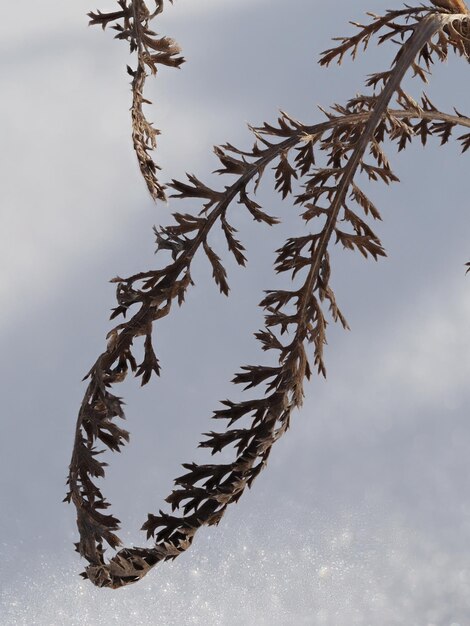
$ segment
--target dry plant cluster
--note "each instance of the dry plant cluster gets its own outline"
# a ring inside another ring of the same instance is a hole
[[[313,371],[325,375],[324,349],[328,316],[348,328],[330,285],[330,250],[336,243],[374,259],[385,255],[383,245],[371,227],[371,221],[380,219],[380,212],[357,181],[359,173],[388,184],[397,180],[384,150],[384,142],[395,143],[400,151],[416,140],[424,144],[434,136],[444,145],[458,127],[468,129],[457,137],[464,152],[470,147],[470,119],[458,112],[442,113],[425,94],[418,101],[402,89],[402,80],[408,71],[426,83],[434,62],[446,60],[450,52],[470,58],[470,12],[462,0],[435,0],[431,6],[409,6],[380,15],[370,13],[367,25],[354,23],[355,34],[337,39],[334,47],[321,54],[320,64],[340,63],[347,54],[354,58],[374,40],[395,45],[396,53],[389,69],[367,77],[367,92],[323,111],[323,120],[313,125],[303,123],[282,112],[276,124],[251,128],[256,142],[251,150],[242,150],[228,144],[215,148],[222,175],[230,181],[219,189],[208,186],[191,174],[185,181],[174,180],[168,185],[173,197],[192,199],[193,213],[175,213],[173,224],[155,228],[159,267],[125,278],[115,277],[117,305],[110,318],[125,318],[109,332],[107,348],[97,359],[87,375],[89,382],[78,415],[66,500],[75,504],[80,538],[76,549],[89,563],[83,576],[98,586],[116,588],[138,581],[158,562],[175,558],[189,547],[200,526],[218,524],[230,503],[237,502],[267,463],[273,445],[288,429],[292,411],[302,405],[305,379],[309,379]],[[226,427],[206,434],[200,446],[215,454],[230,445],[234,455],[232,463],[184,464],[185,473],[175,479],[175,488],[166,500],[172,511],[149,515],[142,528],[154,542],[151,547],[122,547],[118,536],[119,520],[107,511],[110,506],[97,483],[104,477],[106,464],[100,458],[103,448],[118,452],[130,437],[117,420],[124,417],[122,400],[111,390],[130,372],[145,385],[153,374],[160,375],[160,365],[151,340],[154,323],[169,314],[174,304],[182,305],[192,283],[191,269],[196,253],[206,254],[215,281],[222,294],[229,295],[227,276],[221,256],[208,244],[208,236],[214,227],[223,229],[228,248],[240,266],[246,265],[245,250],[229,217],[234,204],[249,212],[256,221],[273,227],[279,220],[265,212],[254,197],[267,166],[275,167],[275,187],[284,199],[289,196],[300,209],[305,225],[303,236],[289,238],[276,254],[275,271],[290,276],[287,289],[267,291],[260,304],[265,312],[265,327],[256,334],[263,350],[273,352],[272,366],[246,365],[234,376],[233,383],[258,390],[254,398],[241,401],[224,400],[212,417]],[[177,68],[183,62],[178,45],[168,37],[160,37],[149,27],[163,9],[163,0],[156,0],[151,10],[145,0],[119,0],[115,13],[89,13],[91,23],[115,29],[117,38],[127,41],[138,65],[127,69],[132,78],[132,137],[140,168],[153,198],[165,199],[166,189],[157,179],[158,168],[151,157],[158,133],[144,115],[146,74],[156,74],[160,63]],[[145,356],[139,364],[134,356],[134,342],[142,336]],[[104,544],[120,551],[106,561]]]

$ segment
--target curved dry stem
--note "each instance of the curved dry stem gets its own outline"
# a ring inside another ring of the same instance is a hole
[[[354,97],[344,108],[336,104],[323,123],[307,127],[282,113],[278,127],[269,126],[253,129],[258,141],[251,152],[243,152],[228,144],[215,150],[222,165],[221,173],[238,176],[235,182],[221,191],[213,190],[191,175],[186,183],[173,181],[171,185],[180,198],[200,198],[205,203],[200,215],[175,214],[176,224],[156,230],[158,249],[170,251],[173,261],[161,269],[140,273],[125,279],[116,278],[118,304],[112,317],[127,313],[134,305],[140,308],[129,321],[119,324],[108,334],[108,346],[89,372],[90,381],[79,412],[66,499],[76,504],[80,539],[77,549],[89,562],[85,575],[96,585],[116,588],[138,581],[159,561],[174,558],[189,547],[199,527],[218,523],[230,503],[236,502],[264,467],[274,443],[288,428],[292,410],[302,404],[304,379],[312,375],[306,348],[313,343],[315,366],[320,374],[326,373],[323,358],[327,322],[323,307],[327,302],[333,319],[348,327],[331,290],[329,251],[335,237],[343,246],[377,258],[385,254],[380,241],[355,208],[379,219],[379,212],[354,181],[358,168],[372,179],[381,179],[388,183],[396,179],[381,145],[386,137],[396,141],[401,151],[415,135],[425,144],[428,136],[437,134],[445,144],[455,126],[470,127],[469,117],[440,113],[425,95],[419,104],[401,90],[400,83],[410,66],[419,76],[424,72],[416,60],[417,54],[428,68],[434,54],[445,59],[448,43],[463,54],[466,48],[458,42],[468,17],[436,12],[423,15],[412,27],[405,25],[402,32],[413,32],[400,49],[390,71],[370,78],[369,85],[385,84],[379,95]],[[265,328],[256,335],[264,349],[277,352],[278,366],[244,366],[233,381],[248,388],[266,386],[260,397],[242,402],[224,401],[225,408],[215,412],[214,419],[228,419],[228,428],[222,432],[210,432],[200,446],[211,449],[213,454],[232,444],[237,452],[233,463],[203,465],[185,464],[186,473],[175,480],[176,488],[167,499],[173,509],[183,509],[182,517],[162,513],[150,515],[142,528],[157,539],[152,548],[123,548],[106,564],[103,541],[115,548],[121,544],[116,534],[120,521],[102,512],[110,506],[94,481],[104,476],[105,463],[98,460],[97,441],[112,450],[121,450],[129,435],[112,420],[123,415],[121,399],[109,392],[112,385],[123,380],[130,368],[144,383],[161,370],[152,345],[152,325],[158,319],[168,315],[175,300],[181,305],[191,283],[191,264],[199,249],[206,254],[221,293],[228,294],[229,289],[222,261],[209,245],[208,236],[215,225],[220,223],[229,248],[240,265],[245,265],[244,249],[227,217],[228,207],[237,199],[256,220],[271,225],[277,222],[250,197],[249,184],[257,185],[267,165],[276,160],[276,188],[285,196],[292,193],[293,179],[307,180],[296,202],[304,206],[304,221],[320,219],[321,229],[287,241],[277,254],[276,271],[303,277],[296,289],[267,292],[260,305],[267,311]],[[132,352],[133,340],[144,336],[144,360],[137,365]],[[326,167],[315,166],[315,153],[326,156]],[[464,151],[470,147],[470,133],[459,137]],[[395,93],[401,109],[390,109],[390,102]],[[229,428],[238,421],[249,421],[245,427]],[[339,218],[349,227],[349,232],[339,228]],[[368,146],[374,164],[365,159]],[[344,41],[335,54],[342,58]],[[289,159],[294,149],[297,153],[292,166]],[[267,137],[281,139],[271,143]]]
[[[90,449],[90,444],[85,441],[82,432],[83,424],[88,418],[88,412],[93,399],[100,387],[97,378],[105,373],[110,381],[114,376],[113,382],[119,382],[118,376],[112,372],[112,365],[128,350],[132,343],[155,316],[154,312],[148,305],[142,303],[141,308],[126,327],[119,332],[119,336],[99,358],[89,374],[94,378],[87,389],[78,418],[74,448],[69,479],[70,493],[68,499],[73,501],[78,511],[81,539],[79,551],[91,563],[91,569],[87,569],[88,575],[92,574],[97,583],[109,584],[113,580],[112,586],[119,586],[131,578],[135,581],[137,574],[133,569],[130,573],[128,564],[123,571],[124,564],[118,559],[120,566],[117,570],[112,566],[110,571],[111,579],[103,575],[103,555],[101,546],[96,544],[96,525],[90,521],[95,517],[90,507],[90,499],[82,496],[80,483],[86,484],[87,480],[80,469],[83,445]],[[171,282],[192,259],[213,226],[237,195],[240,184],[238,182],[229,188],[226,199],[213,210],[205,227],[191,249],[179,258],[173,265],[171,273],[167,274],[167,283]],[[422,111],[419,115],[415,110],[389,110],[394,119],[420,119],[428,122],[439,121],[446,124],[459,125],[470,128],[470,119],[432,111]],[[271,161],[284,149],[293,147],[301,141],[305,133],[299,131],[296,137],[282,142],[277,150],[273,150]],[[169,553],[151,549],[135,549],[130,552],[126,549],[121,555],[129,558],[136,554],[140,555],[142,550],[146,550],[155,557],[155,564]],[[119,541],[112,531],[117,529],[119,521],[115,520],[109,535],[101,528],[100,537],[112,545],[121,545]],[[336,121],[306,127],[307,132],[311,134],[334,127]],[[126,279],[127,284],[154,277],[156,272],[145,272]],[[350,122],[364,121],[368,118],[368,113],[343,115],[343,122],[347,116]],[[245,174],[243,178],[245,182],[254,177],[261,167],[259,163],[251,169],[250,176]],[[142,570],[138,569],[139,577],[148,571],[148,566]],[[104,504],[104,500],[97,492],[94,497]],[[144,560],[147,565],[154,564],[152,558]],[[101,522],[106,522],[108,526],[112,518],[100,519]],[[267,159],[263,158],[263,166],[267,165]],[[223,468],[219,466],[217,471],[223,472]],[[104,471],[97,474],[104,477]],[[279,432],[279,437],[287,426]],[[94,575],[93,567],[98,567]],[[168,308],[164,314],[170,313]],[[128,438],[123,434],[123,440]],[[148,552],[142,552],[146,557]]]

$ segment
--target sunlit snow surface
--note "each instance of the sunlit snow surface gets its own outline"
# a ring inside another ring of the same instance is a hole
[[[470,623],[470,570],[465,552],[453,555],[394,521],[386,528],[374,527],[370,519],[351,518],[335,522],[327,519],[317,520],[309,530],[297,531],[291,518],[284,525],[266,529],[263,541],[259,532],[253,533],[246,521],[240,525],[237,539],[230,542],[230,532],[222,528],[202,535],[191,550],[174,562],[155,569],[139,584],[116,591],[95,589],[91,584],[77,578],[77,563],[56,566],[46,560],[24,579],[2,589],[2,625],[49,626],[75,625],[106,626],[111,624],[162,625],[247,625],[392,626],[465,626]]]

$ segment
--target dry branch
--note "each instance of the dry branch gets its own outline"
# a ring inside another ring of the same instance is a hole
[[[446,144],[455,128],[470,128],[470,117],[441,113],[425,94],[419,101],[404,92],[401,83],[409,69],[426,82],[433,61],[446,59],[449,49],[468,58],[470,17],[462,2],[434,2],[440,8],[412,7],[375,16],[352,37],[343,37],[335,47],[323,53],[321,63],[341,62],[347,52],[354,56],[377,35],[379,44],[392,41],[399,46],[390,70],[368,77],[369,93],[355,96],[344,105],[335,104],[325,112],[326,121],[307,126],[282,112],[277,124],[252,128],[256,140],[252,150],[240,150],[229,144],[215,149],[222,175],[236,176],[235,182],[219,190],[209,187],[194,176],[170,184],[175,197],[197,200],[203,205],[192,213],[174,213],[174,223],[155,230],[159,259],[169,253],[171,258],[162,267],[125,278],[115,277],[117,305],[111,318],[133,312],[129,320],[121,322],[109,332],[107,350],[100,355],[88,374],[89,382],[79,413],[68,481],[69,489],[66,499],[76,505],[80,538],[76,549],[89,563],[84,576],[98,586],[117,588],[140,580],[157,562],[175,558],[189,547],[200,526],[218,524],[229,504],[237,501],[265,466],[273,445],[289,427],[292,411],[303,403],[305,377],[310,379],[313,369],[325,376],[324,350],[328,317],[348,328],[332,288],[330,254],[335,243],[375,259],[385,255],[384,247],[367,220],[380,218],[380,212],[356,180],[358,170],[387,184],[397,180],[385,151],[385,141],[394,142],[400,152],[417,138],[424,146],[432,136]],[[272,226],[278,222],[252,198],[268,164],[275,165],[275,189],[301,207],[306,234],[289,238],[277,252],[274,264],[276,272],[290,275],[289,289],[267,291],[260,305],[265,311],[265,327],[256,334],[263,350],[275,353],[274,365],[244,365],[232,381],[259,392],[255,399],[239,401],[225,400],[212,418],[227,421],[227,429],[207,433],[200,446],[216,454],[228,446],[234,448],[234,461],[222,464],[184,464],[185,473],[175,480],[175,488],[167,499],[173,513],[150,514],[142,528],[155,542],[151,548],[122,548],[111,560],[105,561],[103,542],[116,549],[121,544],[116,534],[120,521],[105,512],[109,505],[95,481],[105,475],[105,463],[99,460],[100,445],[118,452],[128,439],[128,432],[115,425],[116,418],[123,417],[122,400],[111,392],[112,386],[122,381],[130,369],[145,385],[161,368],[152,343],[153,322],[169,314],[175,301],[181,305],[191,283],[191,265],[198,251],[207,256],[215,283],[225,296],[230,292],[222,257],[208,242],[209,233],[219,224],[230,251],[241,266],[246,264],[245,250],[230,222],[229,210],[235,201],[257,221]],[[133,355],[134,341],[143,336],[145,357],[139,365]],[[470,147],[470,132],[458,136],[463,153]],[[120,1],[123,12],[144,6]],[[103,18],[103,25],[117,18],[110,14]],[[130,13],[116,19],[131,19]]]
[[[156,139],[160,132],[148,120],[144,112],[144,104],[152,104],[143,96],[148,70],[153,75],[157,74],[159,64],[177,68],[185,61],[180,55],[181,50],[176,42],[168,37],[159,37],[150,27],[152,20],[163,11],[163,0],[155,0],[155,8],[152,13],[144,0],[118,0],[119,11],[103,13],[99,11],[89,13],[90,25],[101,25],[103,29],[112,24],[111,28],[116,31],[115,38],[127,41],[130,47],[130,52],[137,56],[137,65],[135,69],[127,66],[128,73],[132,78],[132,102],[131,113],[133,145],[142,175],[153,200],[166,199],[165,188],[158,180],[157,173],[160,168],[153,160],[151,153],[156,147],[157,143]]]

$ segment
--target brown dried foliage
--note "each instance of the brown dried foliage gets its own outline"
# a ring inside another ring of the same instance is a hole
[[[105,13],[98,11],[89,13],[90,25],[101,25],[103,29],[112,24],[111,28],[117,32],[114,38],[127,41],[130,47],[130,52],[137,55],[137,65],[135,69],[127,65],[127,70],[132,78],[132,103],[131,112],[133,145],[142,175],[153,199],[165,199],[165,187],[159,181],[157,177],[158,166],[153,160],[151,153],[156,147],[156,138],[160,132],[147,120],[143,108],[144,104],[152,104],[143,96],[148,70],[154,76],[157,72],[159,64],[177,68],[184,62],[179,45],[169,37],[159,37],[150,27],[151,21],[164,10],[164,0],[154,0],[153,12],[148,8],[149,3],[142,0],[118,0],[119,10]]]
[[[125,278],[115,277],[117,305],[110,317],[133,315],[109,331],[107,349],[96,361],[87,376],[89,383],[79,412],[66,500],[75,503],[80,539],[76,549],[89,563],[84,575],[96,585],[117,588],[140,580],[157,562],[175,558],[189,547],[200,526],[218,524],[229,504],[237,501],[266,465],[273,445],[289,427],[292,411],[302,405],[305,379],[309,379],[313,369],[325,376],[324,347],[329,316],[347,329],[347,322],[339,308],[330,281],[330,251],[336,243],[374,259],[385,256],[383,245],[369,223],[381,214],[357,180],[358,172],[388,184],[397,180],[384,150],[385,141],[396,143],[399,152],[417,139],[424,145],[433,136],[445,144],[458,127],[470,128],[470,117],[440,112],[425,94],[418,101],[403,91],[402,79],[409,70],[426,83],[433,62],[446,60],[450,49],[468,59],[470,16],[462,1],[434,2],[434,7],[408,7],[379,16],[372,14],[368,25],[356,24],[356,35],[338,39],[336,46],[322,53],[320,64],[339,63],[347,53],[354,57],[377,36],[379,44],[390,41],[399,47],[389,70],[368,77],[369,92],[323,112],[325,120],[308,126],[282,112],[276,124],[252,128],[256,143],[251,150],[240,150],[229,144],[215,149],[222,175],[235,177],[232,183],[215,190],[190,174],[185,182],[172,180],[173,197],[193,199],[196,206],[194,214],[174,213],[174,224],[155,229],[159,258],[169,251],[172,259],[158,268]],[[181,305],[191,284],[191,263],[200,250],[207,256],[214,280],[223,294],[230,292],[222,257],[207,243],[212,227],[221,226],[230,252],[242,267],[246,262],[245,250],[230,222],[229,209],[236,203],[249,212],[255,221],[272,226],[279,220],[265,212],[253,198],[267,165],[275,165],[275,188],[301,208],[306,234],[288,239],[276,254],[275,271],[290,275],[290,289],[267,291],[260,304],[265,312],[265,327],[256,334],[263,350],[274,352],[273,366],[255,365],[243,366],[232,382],[259,391],[254,398],[241,401],[224,400],[212,418],[227,422],[224,429],[207,433],[200,445],[214,455],[228,446],[235,448],[233,462],[220,464],[184,464],[185,473],[175,479],[175,488],[167,499],[173,512],[150,514],[142,528],[156,542],[150,547],[122,548],[107,562],[103,543],[117,549],[122,543],[116,534],[120,521],[105,511],[110,507],[96,482],[105,475],[105,463],[99,459],[102,447],[119,452],[130,436],[115,421],[123,417],[122,400],[110,390],[131,371],[144,384],[161,369],[152,344],[153,324],[170,313],[173,303]],[[130,41],[132,49],[139,49],[139,63],[153,67],[145,38],[137,39],[136,23],[142,25],[143,3],[119,2],[121,12],[107,16],[93,15],[94,24],[122,20],[117,35]],[[133,355],[133,343],[140,336],[144,337],[144,357],[139,365]],[[465,153],[470,147],[470,131],[456,137]],[[166,59],[174,63],[172,53]]]

